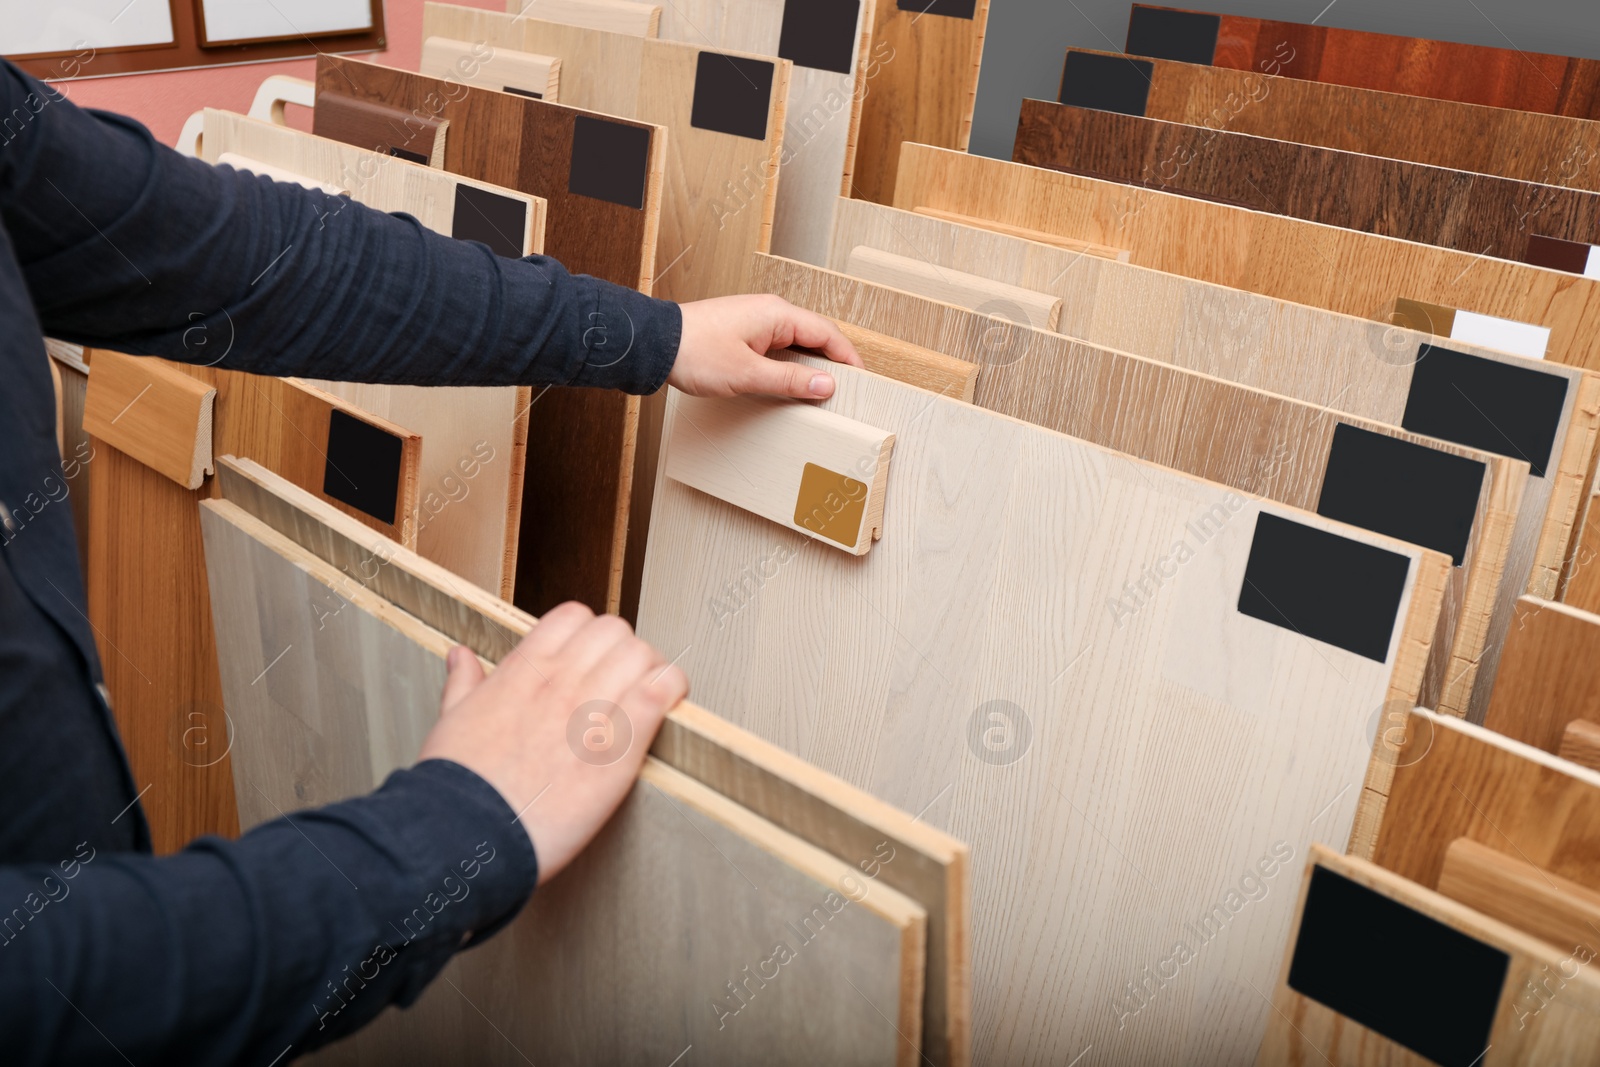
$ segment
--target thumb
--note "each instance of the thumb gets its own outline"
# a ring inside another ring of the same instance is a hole
[[[478,658],[465,646],[458,645],[451,649],[447,657],[448,676],[445,683],[441,700],[442,711],[447,713],[481,683],[485,676]]]
[[[752,362],[745,376],[744,386],[739,392],[807,399],[824,399],[832,395],[835,381],[831,375],[801,363],[778,360],[752,354]]]

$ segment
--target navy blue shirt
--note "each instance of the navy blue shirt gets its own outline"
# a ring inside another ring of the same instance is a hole
[[[504,799],[478,775],[445,760],[395,772],[376,793],[260,826],[235,841],[204,838],[174,856],[155,859],[113,721],[104,701],[54,427],[54,397],[42,336],[265,374],[427,385],[564,384],[652,392],[663,384],[676,354],[682,320],[676,305],[567,271],[550,258],[498,259],[485,247],[432,234],[411,218],[178,156],[129,119],[77,109],[51,88],[0,62],[0,1058],[7,1063],[280,1063],[354,1029],[392,1003],[409,1004],[455,951],[511,920],[537,883],[534,848]],[[624,359],[602,350],[612,336],[633,340]]]

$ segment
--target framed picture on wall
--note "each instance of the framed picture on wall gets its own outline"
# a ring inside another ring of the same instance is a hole
[[[194,0],[198,8],[200,39],[202,46],[253,43],[330,35],[362,33],[371,30],[378,15],[375,0],[214,0]]]

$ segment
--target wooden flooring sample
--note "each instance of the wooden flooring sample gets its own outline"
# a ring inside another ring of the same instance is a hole
[[[901,143],[908,141],[966,151],[969,139],[990,0],[876,0],[872,53],[866,65],[856,163],[848,195],[887,204],[895,191]]]
[[[1287,894],[1272,894],[1235,920],[1227,952],[1202,952],[1171,997],[1119,1030],[1126,985],[1168,953],[1181,924],[1203,914],[1276,845],[1299,857],[1313,836],[1343,844],[1371,743],[1359,724],[1389,700],[1415,697],[1447,565],[1443,557],[1275,505],[1260,505],[1216,486],[949,398],[836,365],[837,392],[821,407],[897,434],[883,538],[865,558],[833,551],[668,479],[660,484],[647,564],[640,633],[680,657],[701,699],[733,722],[973,844],[973,1062],[1068,1062],[1091,1044],[1110,1062],[1235,1062],[1255,1052],[1267,1008],[1238,981],[1270,982],[1291,914]],[[1361,639],[1325,630],[1326,618],[1297,597],[1359,555],[1388,588]],[[1291,612],[1301,632],[1266,621],[1257,592]]]
[[[698,1043],[704,1055],[732,1062],[764,1049],[786,1051],[787,1057],[912,1065],[919,1059],[926,911],[898,892],[860,877],[857,868],[791,836],[680,772],[650,760],[639,784],[595,842],[568,869],[538,893],[512,927],[482,949],[453,961],[445,982],[435,982],[419,1004],[388,1016],[321,1060],[338,1063],[344,1055],[449,1058],[470,1047],[473,1062],[490,1062],[523,1045],[558,1063],[642,1062]],[[411,764],[436,715],[451,639],[424,626],[229,501],[210,501],[202,512],[227,707],[237,729],[234,762],[243,825],[373,789],[391,770]],[[790,950],[768,966],[803,965],[761,977],[761,963],[786,934]],[[758,999],[779,973],[784,995]],[[461,999],[488,1007],[484,1017],[461,1010]],[[829,1019],[826,1031],[805,1025],[814,1012]],[[750,1018],[727,1025],[754,1005]]]
[[[980,406],[1231,487],[1239,493],[1301,508],[1444,551],[1456,560],[1420,698],[1421,703],[1464,715],[1486,647],[1526,470],[1522,464],[1187,370],[1047,333],[774,257],[762,257],[757,273],[766,288],[823,314],[849,318],[974,361],[981,367],[974,400]],[[1439,522],[1449,512],[1458,516],[1454,543]],[[1457,476],[1456,490],[1438,495]]]
[[[1588,120],[1273,76],[1266,73],[1071,48],[1065,61],[1061,98],[1063,103],[1079,103],[1168,121],[1284,140],[1545,184],[1600,191],[1600,169],[1592,165],[1600,155],[1600,125]]]
[[[1515,621],[1506,638],[1498,675],[1484,725],[1506,736],[1552,753],[1558,753],[1568,723],[1579,718],[1600,718],[1600,617],[1564,604],[1525,596],[1517,602]]]
[[[1397,299],[1410,299],[1549,329],[1546,357],[1573,366],[1600,368],[1600,283],[1573,275],[1176,195],[908,143],[904,147],[894,205],[908,211],[923,207],[954,211],[1130,249],[1132,263],[1340,312],[1388,321]]]
[[[599,115],[556,104],[325,55],[318,58],[318,89],[438,114],[453,121],[457,136],[448,142],[444,165],[447,171],[543,198],[547,204],[544,251],[571,270],[650,292],[667,149],[658,127]],[[530,401],[527,451],[541,460],[526,467],[515,595],[517,603],[537,613],[568,599],[580,599],[596,610],[616,610],[621,601],[622,569],[628,535],[643,536],[643,528],[628,523],[638,437],[639,399],[614,393],[556,387],[536,392]],[[560,573],[534,566],[530,561],[566,557],[576,546],[583,558]]]
[[[531,18],[653,38],[658,35],[662,11],[661,5],[635,2],[631,0],[507,0],[507,12],[513,14],[526,14]]]
[[[928,972],[924,1005],[924,1053],[937,1067],[968,1062],[969,929],[966,845],[705,711],[686,702],[670,712],[652,750],[654,756],[796,836],[910,896],[928,912]],[[224,498],[410,617],[471,648],[488,662],[499,661],[535,623],[532,617],[364,527],[250,461],[222,457],[217,476]]]
[[[1511,855],[1468,838],[1460,838],[1448,845],[1437,891],[1483,913],[1567,951],[1576,946],[1600,954],[1600,894],[1560,878]]]
[[[1582,516],[1600,422],[1600,377],[1556,364],[1529,360],[1458,342],[1443,345],[1430,334],[1301,305],[1130,264],[1109,262],[1001,234],[872,204],[841,204],[829,266],[844,271],[850,250],[863,244],[1059,296],[1064,300],[1059,330],[1070,336],[1465,445],[1529,461],[1534,470],[1524,493],[1472,703],[1474,721],[1481,721],[1516,597],[1524,592],[1554,598]],[[1600,528],[1593,529],[1597,549],[1574,563],[1600,556]],[[805,302],[805,288],[778,291]],[[1577,574],[1600,578],[1600,565]]]
[[[1558,751],[1561,758],[1592,770],[1600,770],[1600,725],[1585,719],[1575,719],[1567,723]]]
[[[83,429],[188,489],[197,489],[212,469],[212,419],[216,390],[158,362],[106,351],[97,362],[98,372],[84,395]]]
[[[1590,1064],[1600,1062],[1600,979],[1585,968],[1595,949],[1545,943],[1506,923],[1366,862],[1317,848],[1301,885],[1295,924],[1271,1001],[1273,1012],[1256,1064],[1265,1067],[1316,1062],[1336,1067],[1442,1064],[1454,1067],[1531,1067],[1545,1063]],[[1419,984],[1410,970],[1426,959],[1430,980]]]
[[[315,385],[376,415],[407,426],[421,434],[425,442],[418,473],[420,488],[414,535],[419,552],[468,579],[509,598],[516,570],[531,392],[527,387],[439,388],[317,381]],[[542,251],[546,204],[541,199],[429,168],[394,161],[362,149],[246,117],[207,108],[200,157],[213,163],[226,154],[240,158],[235,165],[249,169],[255,161],[348,189],[354,200],[385,212],[406,212],[435,232],[483,242],[499,255],[515,258]],[[582,550],[574,546],[563,555],[543,557],[531,565],[558,573],[582,562]]]
[[[1253,136],[1228,129],[1206,128],[1039,100],[1023,100],[1012,159],[1017,162],[1192,196],[1331,225],[1520,262],[1534,262],[1537,254],[1531,240],[1541,236],[1588,247],[1600,242],[1600,194]]]
[[[1600,61],[1524,52],[1514,48],[1499,48],[1341,29],[1334,27],[1206,13],[1136,4],[1132,9],[1126,52],[1251,71],[1276,58],[1281,76],[1527,111],[1595,119],[1600,117]]]

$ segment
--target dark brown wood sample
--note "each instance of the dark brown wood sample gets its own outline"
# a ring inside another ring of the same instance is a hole
[[[1270,72],[1238,70],[1160,59],[1133,59],[1123,54],[1071,48],[1064,63],[1061,101],[1240,133],[1592,191],[1600,190],[1600,122],[1322,83],[1271,77]],[[1125,87],[1113,100],[1127,101],[1132,78],[1137,78],[1138,105],[1116,107],[1090,101],[1095,97],[1106,100],[1108,85]]]
[[[1287,77],[1535,112],[1600,119],[1600,61],[1304,24],[1134,4],[1131,14],[1127,52],[1245,70],[1263,69],[1261,64],[1290,51],[1294,58],[1282,66]]]
[[[351,143],[352,129],[320,105],[331,94],[399,109],[419,118],[448,120],[444,165],[445,170],[545,198],[548,203],[544,250],[570,270],[649,292],[652,280],[665,148],[658,127],[376,65],[325,56],[319,59],[313,133]],[[533,392],[514,603],[536,615],[573,598],[598,611],[616,611],[619,604],[625,538],[645,533],[626,529],[638,428],[639,399],[616,393],[555,387]]]
[[[1529,260],[1531,238],[1543,236],[1570,242],[1600,243],[1600,193],[1543,185],[1201,127],[1038,100],[1024,100],[1013,155],[1014,161],[1467,252],[1524,262]]]

